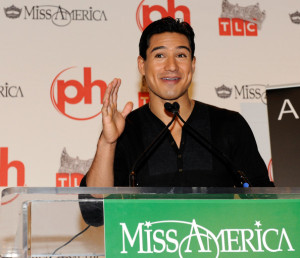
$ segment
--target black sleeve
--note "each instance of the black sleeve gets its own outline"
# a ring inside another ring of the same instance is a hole
[[[246,121],[239,113],[235,113],[236,115],[234,119],[235,132],[236,136],[233,145],[234,146],[232,154],[233,159],[234,163],[238,165],[239,169],[241,169],[247,176],[254,187],[273,187],[274,185],[269,179],[268,175],[268,171],[264,162],[258,150],[254,135],[250,127]]]
[[[141,141],[143,132],[139,128],[140,120],[134,119],[138,121],[133,122],[131,118],[130,113],[126,120],[126,122],[124,131],[119,138],[117,142],[114,161],[114,186],[129,187],[129,177],[132,167],[134,163],[142,152],[143,150],[143,146]]]
[[[98,199],[89,194],[79,194],[79,208],[80,206],[81,213],[84,220],[87,224],[95,227],[102,226],[104,223],[104,213],[103,215],[104,210],[103,205],[103,200],[101,203],[100,201],[96,202],[86,202],[80,201],[81,199],[100,200]],[[86,187],[86,177],[85,175],[81,181],[80,186],[81,187]]]
[[[131,145],[127,143],[126,139],[127,140],[125,135],[123,134],[118,140],[115,153],[114,164],[114,186],[118,186],[127,187],[129,186],[129,172],[130,174],[129,164],[131,159],[130,154],[131,152],[130,147]]]

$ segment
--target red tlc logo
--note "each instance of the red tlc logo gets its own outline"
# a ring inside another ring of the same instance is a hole
[[[170,16],[174,18],[180,18],[182,19],[186,22],[190,24],[190,11],[188,7],[187,6],[181,5],[175,6],[175,0],[167,0],[163,1],[159,0],[152,1],[148,0],[143,0],[139,5],[137,9],[136,15],[136,19],[138,27],[142,31],[151,23],[156,20],[165,17]],[[158,3],[160,4],[155,4],[151,5],[149,4],[145,4],[145,1],[148,3],[153,2]],[[166,2],[165,7],[161,5],[162,2]],[[157,16],[156,12],[160,14],[160,16]]]
[[[13,172],[11,171],[16,170],[17,180],[17,186],[24,186],[25,182],[25,168],[24,164],[20,161],[16,160],[9,162],[8,155],[8,148],[6,147],[1,147],[0,150],[0,187],[7,187],[8,185],[8,172]]]
[[[77,187],[79,186],[81,181],[84,176],[83,174],[77,173],[57,173],[56,176],[56,187]]]
[[[101,80],[96,80],[92,81],[91,68],[86,66],[83,70],[83,85],[79,80],[73,79],[69,79],[78,76],[78,74],[73,72],[78,70],[71,69],[75,67],[70,67],[60,72],[55,78],[52,83],[50,92],[51,100],[54,106],[60,113],[69,118],[76,120],[86,120],[91,119],[97,116],[101,113],[101,106],[102,108],[104,94],[107,86],[105,82]],[[63,79],[68,77],[68,80]]]
[[[150,102],[149,92],[140,92],[138,93],[139,107],[140,107]]]
[[[237,18],[231,18],[233,19],[227,18],[219,18],[219,32],[221,36],[257,36],[257,24],[256,24],[252,22],[245,21],[241,19]]]

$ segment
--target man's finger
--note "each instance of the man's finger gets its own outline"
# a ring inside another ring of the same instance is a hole
[[[121,79],[117,79],[116,85],[115,89],[113,93],[113,97],[112,100],[116,107],[117,107],[117,101],[119,88],[121,84]]]
[[[112,89],[112,83],[113,82],[109,83],[106,89],[103,99],[103,103],[108,99],[109,99]]]
[[[125,106],[121,114],[122,114],[123,117],[126,118],[128,114],[132,111],[133,107],[133,103],[132,102],[128,102]]]

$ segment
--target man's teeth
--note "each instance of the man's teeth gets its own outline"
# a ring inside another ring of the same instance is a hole
[[[166,80],[178,80],[178,78],[163,78]]]

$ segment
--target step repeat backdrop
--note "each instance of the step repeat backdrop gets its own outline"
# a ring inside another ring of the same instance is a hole
[[[190,93],[193,98],[210,104],[240,112],[246,119],[254,132],[261,154],[269,170],[269,177],[276,182],[276,178],[273,178],[267,113],[266,86],[281,84],[282,86],[300,82],[300,12],[300,0],[132,0],[128,1],[116,0],[75,0],[71,1],[41,0],[6,0],[0,2],[0,31],[1,35],[0,60],[0,110],[1,114],[0,139],[0,187],[27,186],[53,186],[62,187],[77,186],[90,165],[95,153],[97,140],[101,131],[101,115],[102,97],[109,82],[115,77],[120,77],[122,81],[119,97],[120,108],[128,101],[133,101],[136,108],[148,102],[148,95],[143,86],[137,69],[138,43],[141,32],[150,22],[165,16],[180,18],[190,23],[195,30],[196,38],[196,70]]]

